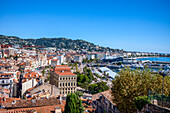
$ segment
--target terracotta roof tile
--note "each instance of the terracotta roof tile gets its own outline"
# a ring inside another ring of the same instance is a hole
[[[58,61],[58,59],[54,59],[51,61]]]
[[[72,73],[72,72],[55,72],[56,74],[61,75],[77,75]]]
[[[113,97],[111,93],[111,90],[108,90],[100,93],[105,97],[114,105],[115,105],[117,104],[113,103],[113,98],[111,97]]]

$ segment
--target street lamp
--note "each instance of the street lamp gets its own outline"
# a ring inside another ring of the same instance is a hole
[[[170,73],[167,71],[163,71],[165,70],[159,72],[159,74],[163,76],[162,91],[162,109],[163,107],[163,95],[164,83],[164,77],[168,75]]]

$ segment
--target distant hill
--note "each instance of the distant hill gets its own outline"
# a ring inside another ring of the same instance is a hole
[[[89,51],[95,50],[96,51],[108,51],[119,52],[122,50],[116,49],[112,49],[108,47],[104,47],[96,45],[92,43],[82,40],[75,40],[64,38],[48,38],[32,39],[22,39],[18,37],[14,36],[8,36],[0,35],[0,44],[6,44],[11,45],[18,44],[22,46],[23,45],[28,45],[41,46],[50,47],[63,48],[67,49],[80,50],[85,49]]]

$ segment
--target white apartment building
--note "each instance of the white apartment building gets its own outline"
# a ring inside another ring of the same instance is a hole
[[[74,62],[82,62],[83,59],[81,55],[75,55],[74,58]]]
[[[60,66],[63,62],[64,64],[64,55],[58,55],[57,58],[59,61]]]
[[[0,73],[0,87],[7,89],[11,90],[10,91],[10,92],[9,96],[11,97],[13,93],[13,89],[14,79],[16,79],[16,73]]]

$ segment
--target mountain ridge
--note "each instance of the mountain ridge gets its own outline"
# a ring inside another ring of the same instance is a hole
[[[77,50],[85,49],[89,51],[93,51],[92,50],[97,51],[101,51],[101,52],[106,51],[119,52],[123,50],[108,48],[110,47],[105,47],[93,44],[93,43],[80,39],[77,39],[75,40],[63,37],[59,37],[49,38],[45,37],[36,39],[31,38],[25,39],[19,38],[21,37],[14,36],[10,36],[0,35],[0,44],[7,44],[11,45],[18,44],[22,46],[23,45],[32,45],[39,46],[52,47],[61,48]]]

